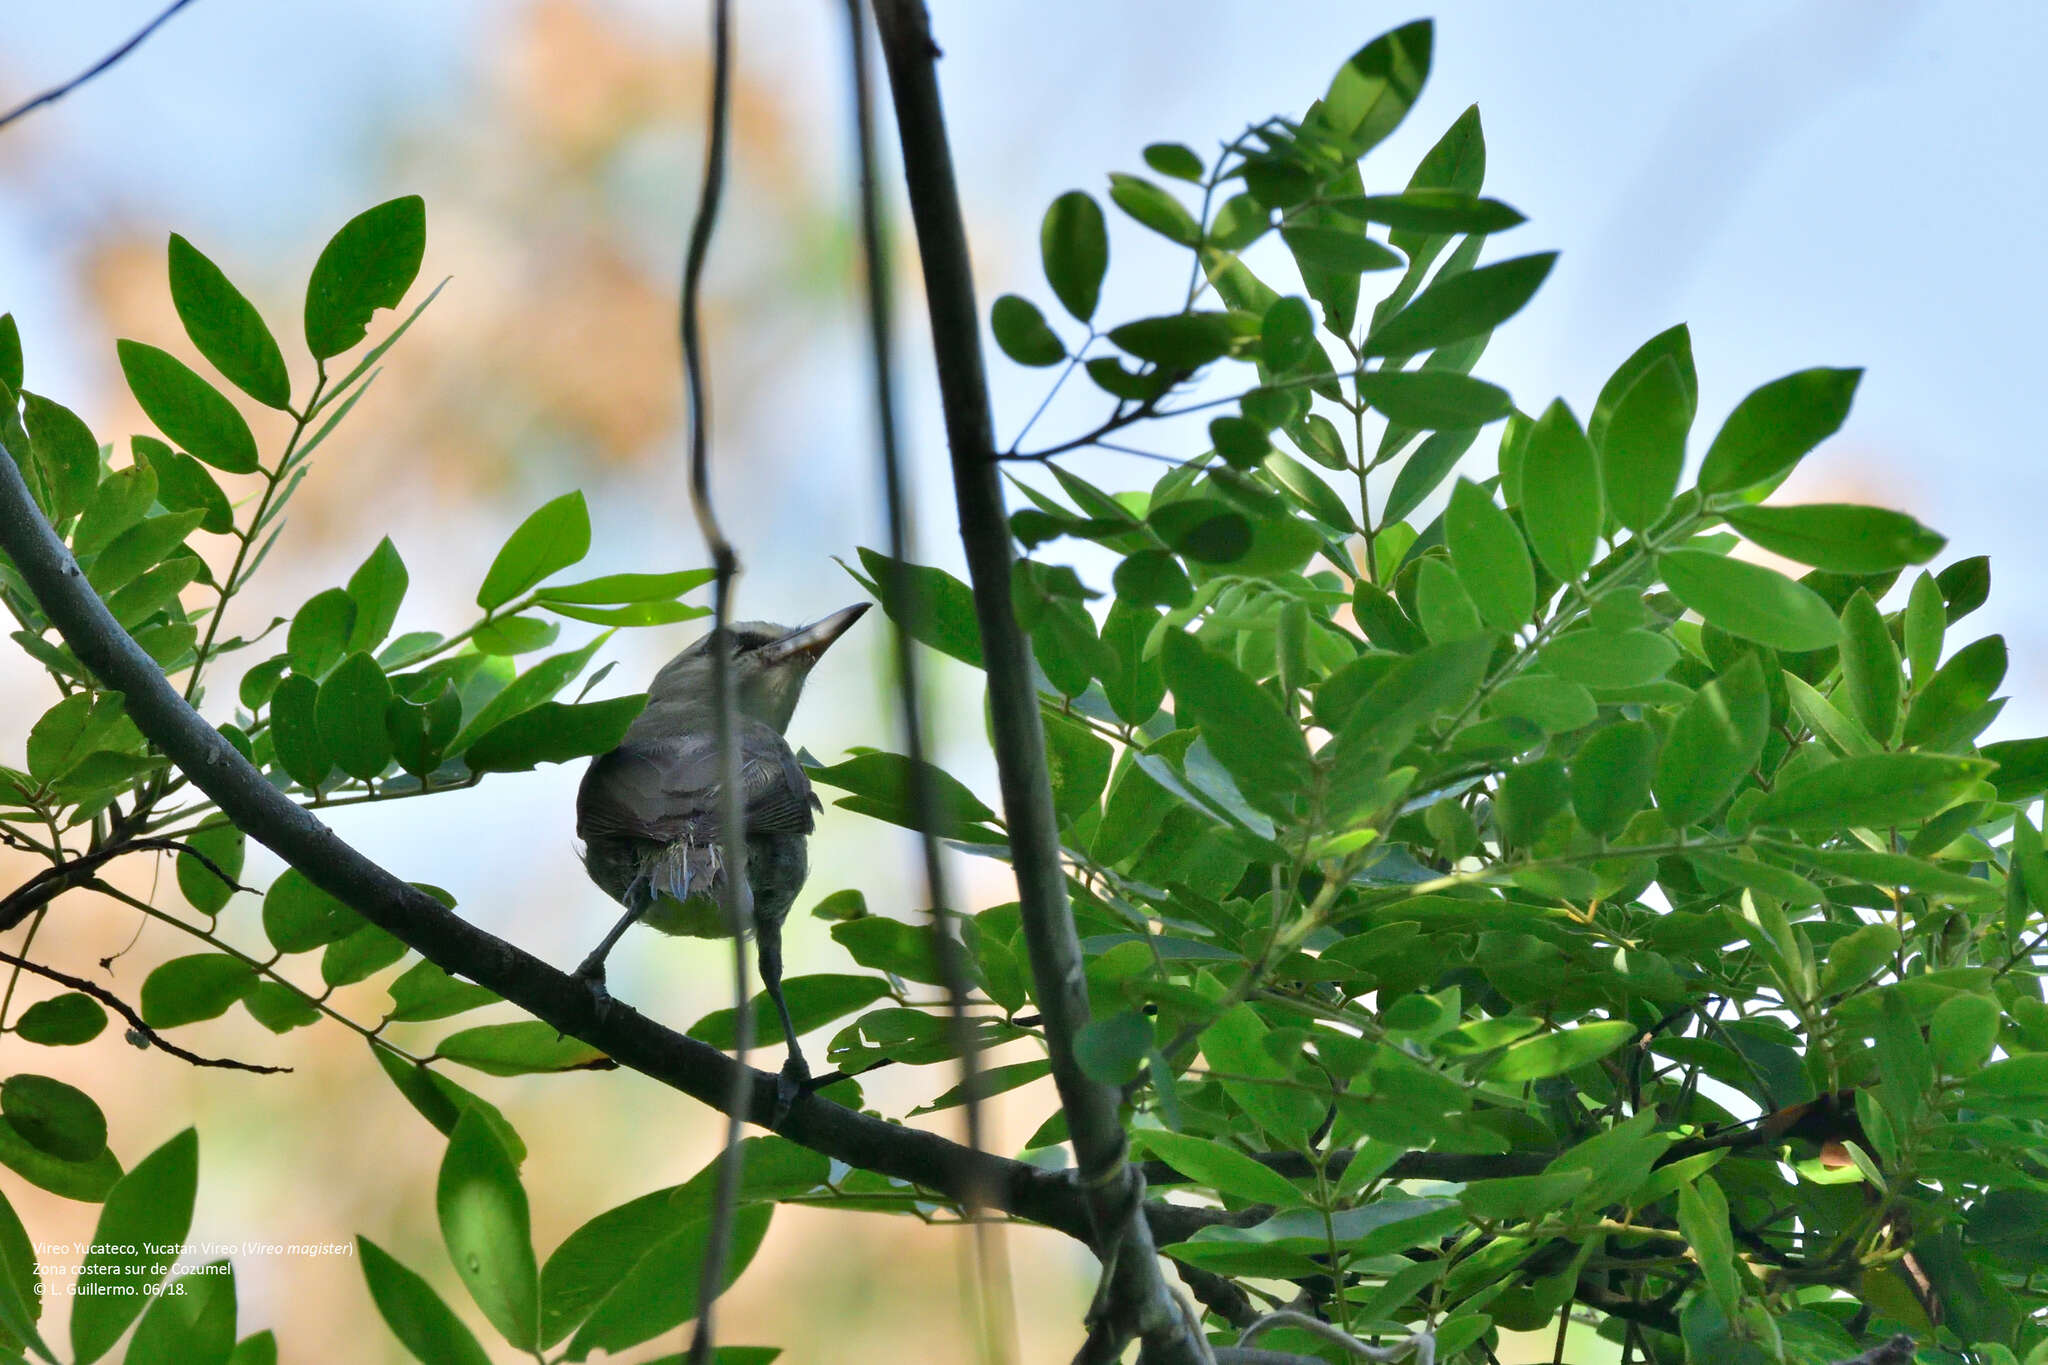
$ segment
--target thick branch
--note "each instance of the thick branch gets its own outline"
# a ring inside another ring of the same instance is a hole
[[[970,258],[935,71],[936,50],[923,0],[877,0],[876,10],[903,149],[909,199],[921,257],[959,517],[989,681],[992,728],[1026,943],[1057,1086],[1097,1230],[1096,1247],[1111,1264],[1109,1307],[1119,1327],[1145,1336],[1148,1357],[1169,1365],[1193,1365],[1211,1358],[1186,1308],[1164,1279],[1142,1211],[1142,1178],[1127,1163],[1118,1092],[1080,1071],[1073,1043],[1090,1018],[1082,954],[1066,894],[1029,642],[1016,621],[1011,598],[1012,557],[989,406]]]

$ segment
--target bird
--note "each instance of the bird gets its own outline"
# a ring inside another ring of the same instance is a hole
[[[760,976],[780,1019],[789,1052],[778,1082],[779,1109],[785,1112],[810,1079],[782,989],[781,926],[808,876],[807,842],[822,806],[784,735],[809,674],[826,649],[869,609],[863,601],[797,629],[765,622],[743,622],[694,642],[661,667],[650,685],[647,704],[616,748],[593,759],[578,789],[576,830],[587,875],[626,911],[576,971],[602,994],[606,956],[628,927],[640,921],[668,934],[723,938],[730,931],[720,898],[728,859],[721,844],[721,763],[713,689],[714,649],[727,638],[746,837],[746,877]]]

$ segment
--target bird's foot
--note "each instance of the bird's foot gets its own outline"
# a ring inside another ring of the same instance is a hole
[[[801,1055],[791,1054],[778,1074],[776,1102],[771,1127],[779,1127],[796,1101],[810,1091],[810,1074],[807,1065]]]
[[[574,977],[585,984],[590,991],[599,1020],[603,1023],[611,1009],[614,1000],[607,988],[604,959],[594,953],[575,970]]]

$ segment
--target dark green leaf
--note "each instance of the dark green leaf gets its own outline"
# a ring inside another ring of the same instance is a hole
[[[1430,287],[1368,336],[1362,354],[1367,357],[1415,354],[1489,332],[1520,310],[1546,278],[1556,259],[1556,253],[1543,253],[1508,260],[1455,275]]]
[[[0,383],[17,392],[21,389],[24,377],[24,366],[18,326],[11,313],[0,314]]]
[[[1173,371],[1193,371],[1225,355],[1239,337],[1227,314],[1212,312],[1193,312],[1141,319],[1114,328],[1107,334],[1113,343],[1131,355]]]
[[[341,660],[353,633],[358,614],[357,605],[346,590],[332,587],[308,599],[295,615],[287,634],[286,651],[295,672],[311,679],[321,678]]]
[[[1552,756],[1512,767],[1502,776],[1495,796],[1495,815],[1503,840],[1512,847],[1526,848],[1537,841],[1552,818],[1564,810],[1569,800],[1570,789],[1562,761]]]
[[[198,511],[203,515],[198,527],[212,534],[227,534],[235,528],[234,512],[224,492],[202,463],[154,438],[138,435],[131,439],[135,452],[145,459],[156,476],[158,499],[171,511]],[[97,450],[92,454],[96,466]]]
[[[364,980],[401,959],[408,950],[403,941],[375,924],[365,924],[340,940],[328,945],[322,957],[321,978],[330,988],[347,985]]]
[[[648,1251],[599,1304],[569,1344],[568,1359],[581,1359],[592,1350],[618,1351],[665,1333],[696,1315],[701,1262],[709,1237],[707,1220],[697,1218]],[[772,1204],[750,1204],[734,1217],[724,1283],[729,1286],[749,1265],[766,1232],[773,1210]]]
[[[880,975],[816,974],[789,978],[783,982],[784,998],[799,1038],[891,994],[889,982]],[[689,1036],[720,1050],[729,1050],[736,1044],[735,1011],[729,1007],[705,1015],[687,1030]],[[773,1002],[764,989],[753,1000],[756,1040],[778,1036],[781,1026]],[[890,919],[897,928],[928,935],[928,931]],[[835,923],[835,930],[867,921],[863,917]],[[921,961],[928,972],[931,965],[928,936]]]
[[[1582,1024],[1569,1030],[1544,1034],[1515,1043],[1486,1073],[1489,1079],[1505,1083],[1525,1082],[1557,1075],[1605,1056],[1638,1034],[1636,1026],[1624,1019]]]
[[[393,625],[409,584],[409,573],[392,541],[386,536],[351,576],[346,587],[347,594],[355,607],[355,616],[344,647],[348,651],[373,651],[386,639]]]
[[[1488,234],[1510,229],[1526,221],[1522,214],[1503,202],[1454,191],[1430,189],[1411,189],[1399,194],[1343,197],[1329,201],[1329,206],[1353,217],[1405,231],[1432,234]]]
[[[318,686],[310,677],[294,673],[279,682],[271,700],[272,735],[278,764],[300,786],[310,791],[325,783],[334,764],[320,736],[317,719]]]
[[[1632,530],[1645,531],[1663,516],[1679,483],[1694,400],[1675,361],[1665,355],[1647,369],[1617,401],[1599,447],[1600,470],[1608,504],[1618,522]]]
[[[1949,807],[1991,770],[1983,760],[1917,753],[1880,753],[1856,756],[1804,772],[1783,782],[1751,812],[1753,823],[1804,829],[1840,830],[1852,826],[1880,827],[1916,823]]]
[[[272,884],[265,895],[262,917],[266,934],[273,946],[283,953],[305,952],[335,942],[360,928],[365,921],[351,908],[315,885],[295,868],[287,868]]]
[[[1786,376],[1755,389],[1738,404],[1714,439],[1701,466],[1698,482],[1703,493],[1734,492],[1782,475],[1844,423],[1862,370],[1816,368]]]
[[[173,303],[193,344],[210,363],[240,389],[267,406],[282,410],[290,407],[290,384],[281,350],[256,309],[213,262],[175,232],[168,239],[168,276]]]
[[[470,1331],[425,1280],[400,1263],[367,1238],[358,1234],[357,1239],[364,1274],[379,1314],[398,1339],[421,1365],[490,1365],[489,1358]]]
[[[149,1302],[149,1293],[164,1277],[173,1259],[149,1248],[183,1245],[190,1226],[197,1181],[197,1131],[188,1128],[158,1148],[119,1180],[108,1193],[92,1239],[92,1247],[79,1271],[79,1281],[132,1286],[133,1294],[82,1295],[74,1299],[69,1336],[78,1365],[89,1365],[106,1354]]]
[[[478,605],[489,612],[519,596],[551,575],[580,561],[590,550],[591,531],[587,508],[582,492],[572,491],[548,502],[534,512],[512,533],[494,560],[476,597]]]
[[[458,1119],[440,1167],[436,1191],[436,1207],[445,1245],[458,1275],[483,1314],[516,1349],[531,1351],[539,1344],[539,1272],[532,1244],[528,1202],[512,1158],[483,1117],[471,1110]]]
[[[1839,641],[1840,625],[1824,599],[1810,589],[1770,568],[1706,551],[1677,549],[1658,556],[1659,570],[1674,594],[1688,607],[1698,612],[1708,623],[1737,636],[1781,650],[1806,651],[1832,647]]]
[[[140,992],[140,1011],[146,1024],[154,1028],[168,1028],[220,1016],[247,992],[256,982],[256,971],[240,959],[217,951],[174,958],[152,970]]]
[[[1110,196],[1114,203],[1136,221],[1182,246],[1196,246],[1201,238],[1200,227],[1182,204],[1166,190],[1140,177],[1122,174],[1112,174]]]
[[[255,439],[245,419],[226,397],[175,357],[155,347],[131,340],[120,340],[116,347],[123,373],[139,405],[160,431],[175,445],[215,467],[231,473],[248,473],[258,469],[259,459]]]
[[[902,755],[876,751],[860,754],[834,765],[809,768],[811,779],[853,793],[835,803],[907,828],[919,828],[913,781],[921,773],[939,836],[975,841],[987,839],[986,825],[995,815],[963,784],[942,769],[926,762],[920,769]]]
[[[150,467],[132,465],[111,472],[97,487],[85,507],[71,537],[73,552],[81,557],[97,553],[142,519],[158,496],[157,477]],[[97,447],[93,458],[97,464]]]
[[[1618,834],[1648,801],[1657,758],[1657,736],[1649,726],[1639,721],[1623,721],[1592,734],[1574,757],[1571,766],[1571,801],[1581,824],[1590,832],[1606,838]]]
[[[1005,294],[997,299],[991,307],[990,325],[998,345],[1009,358],[1023,365],[1041,367],[1059,364],[1067,355],[1064,345],[1049,327],[1037,306],[1017,295]]]
[[[1506,416],[1512,407],[1508,394],[1496,386],[1464,375],[1443,371],[1377,371],[1362,372],[1355,378],[1361,398],[1392,421],[1416,429],[1477,428]]]
[[[97,1000],[82,993],[70,992],[32,1004],[21,1016],[14,1030],[23,1041],[49,1046],[66,1046],[89,1042],[104,1030],[107,1013]]]
[[[320,686],[315,715],[323,744],[337,766],[352,777],[366,781],[380,775],[391,760],[393,746],[385,726],[385,713],[392,700],[390,685],[383,671],[366,652],[352,653]]]
[[[1182,631],[1168,629],[1160,656],[1166,685],[1174,694],[1180,715],[1197,723],[1211,752],[1235,780],[1247,799],[1272,815],[1291,813],[1309,783],[1310,759],[1301,732],[1272,697],[1231,664]]]
[[[16,1132],[11,1124],[0,1118],[0,1162],[36,1186],[68,1199],[94,1203],[101,1203],[122,1175],[120,1164],[109,1150],[84,1163],[60,1160],[34,1147]]]
[[[344,225],[325,246],[310,276],[305,309],[305,334],[309,349],[316,359],[325,360],[351,349],[362,340],[376,309],[397,307],[418,274],[425,246],[425,215],[423,199],[416,195],[395,198],[361,213]]]
[[[1359,158],[1399,126],[1416,99],[1430,69],[1433,29],[1430,20],[1417,20],[1379,37],[1355,53],[1339,71],[1311,117],[1314,122],[1344,142],[1348,155]]]
[[[23,417],[30,437],[32,454],[52,495],[51,519],[59,522],[83,510],[97,487],[100,471],[99,445],[86,425],[71,409],[39,395],[25,392]],[[168,500],[165,505],[177,510]]]
[[[560,763],[604,753],[618,746],[632,722],[646,706],[646,696],[639,694],[592,703],[572,704],[546,702],[509,719],[478,738],[462,756],[475,772],[527,771],[541,763]]]
[[[1754,544],[1786,558],[1842,574],[1877,574],[1928,561],[1946,544],[1946,539],[1905,514],[1879,508],[1848,504],[1814,504],[1810,505],[1730,508],[1722,515],[1729,524]]]
[[[1228,564],[1242,559],[1252,545],[1253,527],[1248,518],[1226,502],[1216,498],[1194,497],[1163,503],[1152,508],[1147,523],[1169,548],[1190,560],[1208,564]]]
[[[219,872],[210,869],[191,853],[180,853],[176,865],[176,875],[181,891],[188,903],[206,915],[216,914],[227,902],[235,890],[220,874],[230,879],[238,878],[243,868],[246,850],[246,836],[233,825],[224,824],[201,830],[184,840],[186,845],[212,862]]]
[[[1071,315],[1085,323],[1094,315],[1108,259],[1108,245],[1103,213],[1092,197],[1081,191],[1069,191],[1053,201],[1042,222],[1040,240],[1043,268],[1056,296]],[[1193,154],[1184,148],[1166,147],[1163,152],[1180,153],[1193,161]],[[1192,175],[1183,178],[1199,179],[1202,167],[1195,160]],[[1147,149],[1148,161],[1154,149]]]
[[[388,990],[393,1003],[389,1018],[401,1021],[423,1021],[446,1017],[497,1002],[500,997],[487,988],[452,976],[436,964],[422,959],[390,983]]]
[[[231,1262],[221,1259],[181,1275],[154,1298],[138,1326],[125,1357],[125,1365],[232,1365],[231,1356],[241,1359],[235,1349],[236,1291]],[[274,1362],[274,1346],[270,1358]]]
[[[37,1149],[61,1161],[80,1163],[90,1161],[106,1149],[107,1129],[104,1114],[88,1094],[64,1082],[31,1073],[16,1073],[0,1084],[0,1110],[16,1134]]]
[[[1402,460],[1379,517],[1383,525],[1401,521],[1419,506],[1450,472],[1470,447],[1477,435],[1477,428],[1453,429],[1433,433],[1411,454]]]
[[[1164,551],[1148,550],[1129,555],[1119,562],[1112,576],[1112,584],[1119,600],[1140,607],[1158,606],[1181,607],[1192,601],[1193,591],[1186,574],[1172,555]]]
[[[1403,264],[1401,256],[1356,229],[1307,226],[1282,227],[1281,236],[1305,278],[1321,273],[1352,276],[1365,272],[1396,268]]]
[[[862,581],[895,624],[917,640],[978,669],[982,664],[981,638],[970,588],[945,570],[919,565],[907,565],[864,547],[859,552],[861,563],[871,577]]]

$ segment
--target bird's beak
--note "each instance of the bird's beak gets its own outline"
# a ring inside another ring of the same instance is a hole
[[[796,630],[762,647],[758,653],[771,665],[793,660],[814,662],[832,643],[869,610],[871,603],[861,602],[836,612],[811,625]]]

